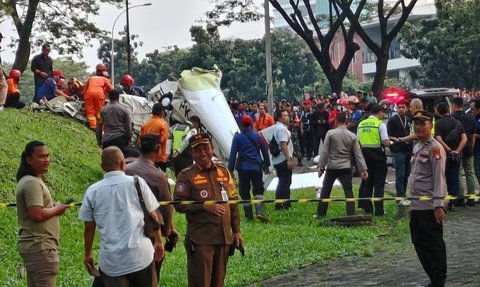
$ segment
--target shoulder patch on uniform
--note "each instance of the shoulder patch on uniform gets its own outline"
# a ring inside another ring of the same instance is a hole
[[[433,158],[436,160],[440,160],[441,158],[441,152],[439,147],[437,146],[435,147],[433,147],[432,150]]]

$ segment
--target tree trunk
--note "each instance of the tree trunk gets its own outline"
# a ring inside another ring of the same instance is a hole
[[[26,70],[29,59],[31,49],[30,46],[29,35],[28,37],[24,37],[20,38],[18,47],[17,49],[15,58],[12,69],[16,69],[21,71],[22,73]]]
[[[40,0],[30,0],[24,22],[15,24],[19,38],[19,42],[15,58],[13,65],[13,68],[24,72],[27,67],[30,55],[31,47],[30,42],[30,38],[34,20],[37,9]],[[16,19],[19,21],[21,19]]]
[[[388,60],[388,53],[382,53],[384,54],[377,55],[376,67],[376,71],[374,79],[372,86],[372,90],[374,94],[374,95],[377,99],[381,99],[383,88],[384,81],[386,76]]]
[[[328,81],[331,88],[331,91],[336,93],[338,96],[341,94],[339,93],[343,91],[343,80],[345,75],[341,76],[336,72],[332,72],[328,74],[326,74],[327,78]]]

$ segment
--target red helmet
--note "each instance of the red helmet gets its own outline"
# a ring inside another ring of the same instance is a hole
[[[134,85],[134,81],[133,77],[127,74],[128,75],[125,75],[121,78],[120,83],[123,86],[132,86]]]
[[[17,79],[21,79],[20,78],[22,74],[21,71],[20,71],[16,69],[12,69],[9,74],[9,78]]]
[[[96,65],[96,70],[97,74],[99,72],[106,71],[106,66],[102,63],[100,63]]]

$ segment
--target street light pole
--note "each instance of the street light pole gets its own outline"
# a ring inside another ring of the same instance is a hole
[[[148,6],[152,5],[152,3],[144,3],[146,4],[135,5],[127,8],[120,13],[118,15],[114,21],[113,26],[112,24],[111,39],[111,79],[113,84],[115,85],[114,74],[114,51],[115,53],[114,46],[114,29],[117,21],[120,17],[124,13],[131,9],[139,7]],[[130,45],[129,40],[129,34],[128,27],[129,29],[128,19],[127,22],[127,37],[128,45],[127,49],[129,50]],[[130,57],[130,53],[128,53],[129,58]],[[130,73],[130,68],[128,72]]]
[[[273,93],[272,66],[271,40],[270,24],[269,0],[264,0],[265,28],[265,43],[266,65],[266,85],[267,95],[268,111],[273,115],[274,107]]]
[[[131,60],[130,41],[130,37],[129,18],[129,7],[128,0],[125,0],[126,4],[126,28],[127,46],[127,74],[131,75]]]

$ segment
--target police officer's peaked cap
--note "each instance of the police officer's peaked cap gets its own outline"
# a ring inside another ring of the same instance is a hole
[[[426,121],[433,121],[433,115],[430,113],[426,111],[421,110],[414,113],[413,119],[414,121],[416,120],[425,122]]]
[[[192,148],[198,145],[202,144],[206,144],[210,143],[210,136],[206,133],[198,133],[200,134],[193,135],[189,140],[190,147]]]

